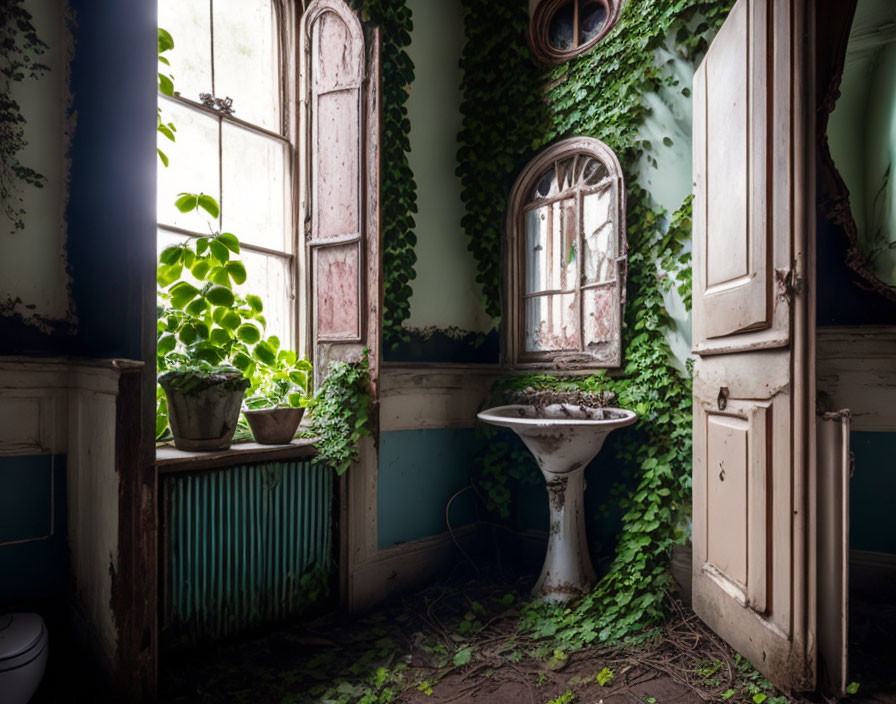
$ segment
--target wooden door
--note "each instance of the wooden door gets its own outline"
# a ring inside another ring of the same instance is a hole
[[[707,624],[782,689],[812,689],[816,681],[814,425],[812,370],[809,342],[813,333],[807,272],[807,234],[814,225],[811,217],[814,192],[809,178],[812,113],[809,106],[808,21],[806,0],[738,0],[694,77],[694,283],[693,342],[696,355],[694,388],[693,561],[693,609]]]
[[[332,362],[357,362],[367,349],[374,408],[369,420],[373,436],[363,439],[358,462],[349,469],[340,482],[340,590],[343,604],[352,610],[365,602],[364,585],[353,578],[359,567],[376,552],[376,490],[377,458],[375,439],[378,432],[378,384],[381,294],[380,275],[379,174],[380,94],[380,39],[378,30],[365,30],[358,17],[343,0],[311,0],[303,14],[301,24],[301,131],[303,136],[301,202],[306,247],[308,316],[306,333],[315,370],[315,386],[321,382]]]

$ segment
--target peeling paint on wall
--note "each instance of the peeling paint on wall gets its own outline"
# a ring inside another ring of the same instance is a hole
[[[13,233],[6,217],[0,214],[0,317],[20,323],[46,334],[73,332],[76,322],[73,308],[66,250],[67,229],[65,215],[68,200],[70,163],[69,151],[76,119],[71,113],[70,66],[74,52],[72,24],[67,4],[54,0],[26,0],[23,7],[31,13],[38,35],[49,47],[41,59],[51,69],[39,78],[12,84],[11,95],[19,104],[26,120],[25,133],[28,145],[22,152],[22,161],[44,175],[47,183],[40,189],[29,186],[23,187],[24,230]]]

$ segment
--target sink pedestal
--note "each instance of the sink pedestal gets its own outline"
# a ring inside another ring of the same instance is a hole
[[[590,559],[585,528],[584,501],[584,469],[600,451],[607,436],[614,430],[634,423],[638,417],[631,411],[612,408],[590,408],[565,404],[555,404],[540,408],[523,405],[502,406],[481,412],[477,417],[485,422],[510,428],[516,432],[533,454],[545,478],[549,498],[550,520],[548,548],[542,572],[533,590],[533,595],[548,601],[566,601],[585,594],[595,582],[596,574]]]
[[[550,514],[550,525],[547,552],[542,572],[532,591],[533,595],[554,601],[561,601],[579,596],[587,591],[596,582],[596,574],[590,558],[585,527],[584,502],[584,467],[575,471],[564,474],[558,474],[542,469],[547,484]]]

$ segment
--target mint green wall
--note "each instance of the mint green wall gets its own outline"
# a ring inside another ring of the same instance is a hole
[[[850,483],[850,547],[856,549],[896,554],[896,512],[892,510],[896,489],[896,433],[854,432],[850,436],[852,451],[855,457],[855,473]]]
[[[416,216],[417,254],[416,279],[412,281],[411,316],[406,325],[423,328],[430,326],[485,332],[494,327],[494,321],[485,313],[481,300],[481,289],[475,280],[476,268],[472,254],[467,251],[467,238],[460,226],[464,210],[460,195],[461,185],[455,174],[458,132],[461,126],[460,58],[464,42],[463,9],[460,0],[407,0],[413,16],[412,40],[408,52],[415,66],[415,76],[408,102],[411,150],[409,161],[417,183],[418,212]]]
[[[452,495],[469,484],[468,478],[476,446],[475,435],[473,429],[427,429],[384,432],[380,435],[378,481],[378,543],[380,548],[388,548],[395,544],[438,534],[446,531],[445,508]],[[452,505],[450,517],[452,529],[471,522],[476,516],[471,492],[465,492]]]
[[[850,192],[850,206],[857,228],[861,251],[868,252],[883,248],[873,259],[870,267],[880,279],[896,285],[896,249],[888,249],[885,244],[896,241],[896,184],[891,173],[887,183],[885,174],[896,159],[896,43],[888,42],[890,35],[885,29],[896,23],[896,5],[890,0],[859,0],[852,27],[840,89],[841,93],[828,127],[828,139],[834,161]]]
[[[880,232],[887,243],[896,244],[896,175],[891,172],[896,159],[896,43],[892,43],[881,49],[869,88],[866,147],[864,152],[866,199],[865,209],[866,225],[864,233],[868,240]],[[896,285],[896,249],[885,249],[874,261],[874,272],[883,280]]]

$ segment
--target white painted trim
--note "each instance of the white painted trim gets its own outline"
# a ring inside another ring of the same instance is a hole
[[[820,401],[824,400],[829,410],[851,409],[851,429],[861,431],[896,432],[896,326],[845,327],[819,327],[817,337],[817,387]]]
[[[476,365],[385,365],[381,366],[380,387],[380,428],[383,432],[415,429],[472,428],[476,420],[476,415],[498,375],[498,369],[492,366]]]

